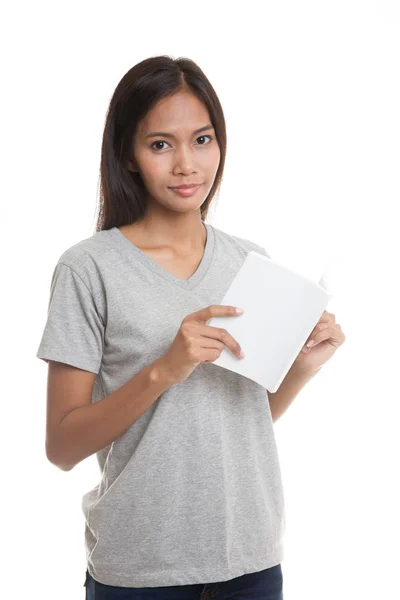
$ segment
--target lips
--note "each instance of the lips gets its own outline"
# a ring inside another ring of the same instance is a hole
[[[184,184],[186,185],[177,186],[173,186],[172,189],[192,189],[202,184]]]

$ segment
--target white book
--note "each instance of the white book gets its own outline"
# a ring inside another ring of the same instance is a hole
[[[212,317],[206,325],[225,328],[239,343],[245,354],[245,359],[239,359],[226,346],[218,357],[213,364],[240,374],[260,384],[272,393],[276,392],[326,308],[331,297],[323,282],[323,278],[317,283],[298,273],[259,253],[250,251],[222,300],[221,304],[241,307],[246,312],[236,317]]]

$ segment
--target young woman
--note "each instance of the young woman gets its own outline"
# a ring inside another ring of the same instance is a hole
[[[285,514],[281,475],[268,397],[265,388],[247,378],[212,364],[225,346],[241,361],[240,346],[229,333],[229,318],[240,318],[233,307],[219,304],[250,250],[268,255],[264,248],[243,238],[228,234],[205,222],[209,206],[221,184],[226,154],[226,133],[223,111],[214,89],[201,69],[190,60],[163,56],[146,59],[128,71],[116,87],[107,114],[101,152],[101,207],[95,234],[64,251],[53,271],[47,320],[37,355],[48,363],[46,446],[49,461],[66,471],[96,452],[101,475],[99,484],[83,496],[87,564],[86,599],[117,598],[164,600],[237,599],[281,600],[283,545]],[[214,316],[226,316],[226,328],[211,327],[205,323]]]

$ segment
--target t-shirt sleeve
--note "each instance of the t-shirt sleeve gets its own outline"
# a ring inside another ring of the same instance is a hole
[[[52,276],[47,318],[39,347],[36,356],[45,361],[52,360],[65,363],[97,374],[100,369],[103,351],[104,329],[103,321],[97,310],[93,295],[83,280],[73,268],[63,263],[57,263]]]

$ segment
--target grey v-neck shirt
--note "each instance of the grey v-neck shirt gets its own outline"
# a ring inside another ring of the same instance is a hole
[[[283,560],[283,538],[286,525],[283,490],[276,441],[266,389],[252,380],[211,363],[200,363],[186,380],[170,387],[115,441],[97,453],[100,475],[100,483],[83,495],[82,508],[85,519],[85,543],[88,571],[92,577],[103,584],[124,587],[155,587],[220,582],[277,565]],[[58,260],[52,276],[47,319],[37,355],[39,359],[60,361],[97,374],[91,402],[101,401],[169,349],[185,316],[212,304],[219,304],[249,252],[253,250],[269,256],[264,248],[246,239],[231,235],[203,221],[208,233],[203,257],[195,273],[186,281],[166,271],[126,238],[117,227],[101,231],[67,249]]]

